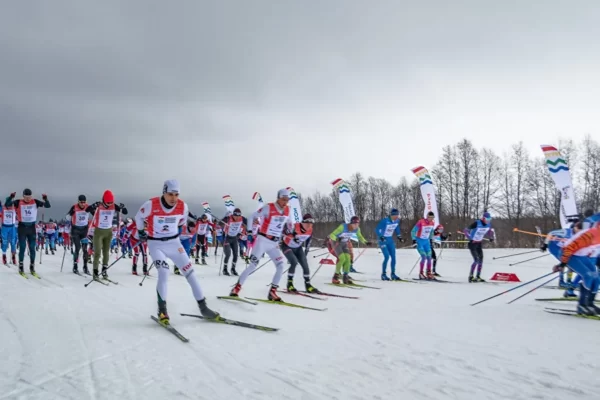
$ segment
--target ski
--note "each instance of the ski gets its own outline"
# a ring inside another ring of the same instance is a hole
[[[433,279],[428,279],[412,278],[412,280],[422,282],[428,282],[447,283],[460,283],[458,282],[449,281],[445,280]]]
[[[170,323],[166,325],[161,323],[156,316],[151,316],[151,319],[155,321],[158,325],[164,328],[175,336],[183,342],[187,343],[188,341],[189,343],[189,339],[182,335],[178,330],[173,327]]]
[[[279,330],[279,328],[275,328],[254,324],[244,322],[235,320],[228,319],[220,316],[216,319],[208,319],[200,315],[188,314],[183,314],[182,312],[181,316],[185,316],[197,318],[202,319],[209,322],[219,323],[236,326],[259,330],[270,332],[275,332]]]
[[[337,284],[326,282],[325,284],[337,287],[341,287],[348,288],[356,290],[362,290],[362,288],[358,287],[353,287],[353,286],[340,283],[341,284]]]
[[[369,286],[361,284],[351,283],[353,284],[345,284],[348,286],[361,288],[378,289],[382,289],[379,287]]]
[[[217,299],[226,300],[230,300],[242,302],[253,305],[257,305],[258,303],[247,300],[236,296],[217,296]]]
[[[30,274],[30,275],[36,278],[41,280],[42,278],[35,272],[31,273]]]
[[[251,298],[246,298],[248,299],[262,302],[267,303],[285,306],[304,309],[318,311],[325,311],[328,309],[324,308],[316,308],[299,305],[300,304],[289,303],[281,301],[274,301],[265,299]]]
[[[350,299],[359,299],[359,297],[351,296],[347,296],[329,293],[318,291],[320,292],[313,292],[313,294],[318,294],[318,295],[334,297]],[[307,292],[303,292],[301,293],[305,293]]]
[[[547,308],[543,311],[554,314],[571,316],[595,320],[600,320],[600,316],[594,315],[596,316],[594,316],[579,314],[574,310],[558,309]]]
[[[417,284],[420,282],[415,282],[411,280],[408,280],[400,278],[401,279],[391,280],[393,279],[386,280],[382,280],[382,282],[393,282],[406,283]]]
[[[99,283],[103,285],[107,286],[110,284],[107,282],[105,282],[98,278],[93,278],[93,281]]]
[[[118,282],[110,280],[109,278],[103,278],[105,277],[101,278],[103,280],[110,283],[117,285],[119,284]]]
[[[298,295],[309,298],[319,300],[323,300],[321,301],[327,300],[327,299],[314,296],[305,292],[297,291],[291,292],[287,290],[283,291],[291,295]]]
[[[29,277],[23,272],[19,271],[19,275],[25,278],[25,279],[29,279]]]
[[[578,298],[576,297],[569,297],[567,298],[561,297],[559,298],[537,298],[534,300],[539,301],[567,301],[569,302],[578,301]],[[600,301],[596,299],[595,303],[600,303]]]

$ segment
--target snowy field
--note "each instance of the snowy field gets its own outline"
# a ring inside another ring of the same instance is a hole
[[[361,297],[357,300],[333,298],[321,301],[282,293],[284,300],[314,307],[327,307],[324,313],[263,303],[254,306],[214,298],[218,295],[227,295],[236,278],[219,276],[214,256],[209,259],[209,266],[196,266],[210,306],[225,317],[280,328],[279,332],[271,333],[181,317],[179,313],[199,313],[185,278],[171,274],[168,302],[172,324],[191,340],[184,344],[150,319],[156,312],[155,277],[138,286],[142,277],[130,276],[130,259],[123,259],[109,271],[118,285],[105,286],[95,283],[84,289],[84,278],[71,274],[68,254],[63,273],[59,272],[63,252],[44,257],[37,270],[43,279],[25,279],[16,274],[16,267],[0,266],[0,338],[0,399],[56,400],[196,399],[218,400],[247,399],[336,399],[340,400],[389,399],[600,399],[600,322],[545,313],[543,307],[575,308],[574,303],[537,303],[534,298],[562,296],[562,290],[540,289],[510,305],[505,304],[543,280],[474,307],[468,305],[517,284],[466,284],[470,258],[467,250],[444,250],[437,271],[446,279],[460,282],[455,284],[383,282],[379,280],[381,256],[372,248],[357,261],[355,268],[366,273],[354,275],[381,290],[339,288],[323,284],[331,278],[334,266],[324,265],[312,283],[323,291]],[[495,271],[516,273],[523,282],[547,273],[556,261],[550,256],[511,268],[508,264],[538,255],[527,255],[492,261],[492,257],[518,252],[514,250],[485,250],[484,279],[489,279]],[[273,267],[269,264],[250,277],[241,294],[250,297],[266,298]],[[417,258],[415,250],[397,250],[399,273],[404,279]],[[314,272],[319,258],[309,257]],[[297,274],[296,286],[302,289],[301,277]]]

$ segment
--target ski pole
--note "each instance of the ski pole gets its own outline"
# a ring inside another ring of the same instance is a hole
[[[539,280],[551,275],[555,273],[556,272],[551,272],[547,274],[546,274],[517,286],[513,288],[506,290],[500,293],[477,302],[469,305],[473,306],[487,301],[519,288]]]
[[[408,275],[410,276],[412,273],[412,272],[415,268],[417,264],[420,260],[421,257],[417,258],[417,259],[414,264]]]
[[[546,254],[532,258],[515,263],[511,264],[509,264],[509,266],[513,266],[516,265],[529,261],[544,257],[545,257],[551,254],[548,254],[550,253]]]
[[[150,270],[154,267],[155,262],[153,261],[150,267],[147,271],[147,272],[146,276],[145,274],[142,280],[139,284],[139,286],[142,286],[144,281],[149,275]]]
[[[507,303],[508,304],[510,304],[523,297],[529,294],[543,286],[549,283],[560,276],[561,275],[556,275],[558,276],[553,277],[549,280],[534,288],[518,297],[514,299]]]
[[[120,259],[125,257],[127,253],[122,253],[124,254],[120,256],[106,268],[106,271],[116,264]],[[92,280],[84,285],[84,287],[87,287],[96,279],[92,278]],[[141,241],[136,244],[136,245],[132,247],[132,250],[144,242]],[[96,250],[99,251],[99,249]]]
[[[61,272],[63,271],[63,267],[66,253],[66,246],[64,249],[63,256],[61,264]]]
[[[313,258],[315,258],[323,256],[330,253],[329,252],[328,250],[327,252],[317,255],[313,256]]]
[[[494,257],[492,258],[493,260],[505,258],[521,255],[528,254],[540,251],[539,249],[535,249],[537,250],[532,250],[524,252],[507,255],[498,257]]]

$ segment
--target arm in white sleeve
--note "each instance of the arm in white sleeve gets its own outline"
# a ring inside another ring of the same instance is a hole
[[[135,221],[138,231],[141,231],[145,229],[144,224],[144,219],[146,219],[150,214],[152,206],[152,204],[151,200],[148,200],[141,206],[139,210],[135,216]]]
[[[267,218],[269,215],[269,208],[267,204],[256,211],[252,213],[252,215],[247,220],[247,231],[252,232],[252,225],[254,221],[255,220],[261,218]]]
[[[182,217],[178,224],[178,226],[182,226],[187,223],[187,220],[189,215],[189,211],[187,203],[184,203],[184,212]]]

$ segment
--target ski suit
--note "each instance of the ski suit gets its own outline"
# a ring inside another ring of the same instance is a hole
[[[386,217],[379,222],[375,230],[376,235],[379,239],[379,246],[383,254],[384,258],[382,266],[382,275],[386,275],[387,266],[388,260],[391,260],[391,274],[395,276],[396,264],[396,251],[395,242],[393,237],[394,232],[399,239],[401,238],[400,223],[400,219],[392,220],[391,217]]]
[[[8,207],[5,205],[4,207],[0,207],[1,211],[2,223],[1,233],[2,237],[2,252],[5,256],[10,243],[10,245],[12,254],[15,255],[17,248],[17,237],[16,216],[16,212],[13,206]]]
[[[31,264],[31,268],[33,269],[35,260],[36,250],[36,230],[37,212],[39,207],[50,208],[50,204],[46,196],[43,201],[32,199],[28,202],[22,199],[13,200],[13,196],[8,196],[5,202],[6,207],[14,206],[16,211],[16,220],[18,223],[18,229],[17,227],[19,246],[19,263],[21,264],[24,260],[27,244],[29,247],[29,251]]]
[[[432,258],[432,253],[431,240],[433,236],[435,222],[428,219],[424,218],[417,222],[411,231],[412,240],[416,242],[418,252],[421,257],[420,264],[420,274],[424,273],[425,264],[427,264],[427,274],[431,274]]]
[[[342,223],[329,235],[329,239],[333,242],[331,250],[334,255],[338,258],[336,265],[336,275],[344,271],[344,274],[348,274],[352,263],[351,250],[349,247],[349,242],[354,233],[362,244],[367,244],[366,240],[363,236],[359,227],[352,231],[350,231],[347,223]]]

